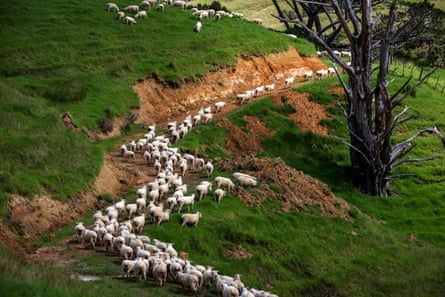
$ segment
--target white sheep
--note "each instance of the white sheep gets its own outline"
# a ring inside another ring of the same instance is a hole
[[[235,186],[231,179],[226,177],[218,176],[219,177],[215,177],[214,182],[215,180],[215,183],[218,188],[221,187],[225,187],[229,190],[232,190]]]
[[[157,223],[158,227],[161,223],[165,222],[168,222],[170,220],[171,210],[169,209],[167,209],[161,212],[156,212],[154,215],[154,221]]]
[[[156,264],[155,264],[153,268],[153,276],[156,283],[161,287],[163,287],[164,286],[167,279],[167,264],[163,262],[161,262]]]
[[[312,79],[313,75],[313,71],[311,70],[307,70],[309,71],[305,71],[303,74],[303,76],[304,80],[308,80]]]
[[[215,201],[217,201],[219,204],[224,196],[225,196],[226,192],[222,189],[218,188],[219,189],[216,189],[214,193],[214,197]]]
[[[119,251],[120,249],[120,254],[123,259],[127,260],[133,257],[133,248],[132,248],[124,243],[120,246]]]
[[[257,24],[262,25],[263,23],[263,19],[259,18],[254,18],[252,21]]]
[[[275,84],[273,83],[271,84],[269,84],[265,86],[265,90],[271,92],[269,91],[273,91],[275,88]]]
[[[88,229],[84,229],[82,233],[81,240],[83,248],[84,247],[90,247],[93,249],[95,249],[95,247],[97,239],[97,233],[93,230]],[[85,246],[86,243],[88,243],[88,246]]]
[[[200,283],[198,277],[195,275],[178,271],[176,275],[176,282],[181,286],[183,290],[191,291],[194,295],[198,295],[200,290]]]
[[[319,78],[319,80],[323,78],[328,76],[328,70],[326,69],[320,69],[316,71],[316,76],[318,80]]]
[[[191,225],[195,227],[197,227],[197,225],[199,221],[202,216],[202,213],[198,211],[199,212],[193,213],[195,214],[187,213],[182,215],[181,218],[181,226],[184,227],[187,225]]]
[[[210,177],[212,175],[214,168],[214,167],[210,160],[209,161],[208,160],[204,166],[204,170],[205,170],[208,177]]]
[[[137,23],[135,19],[134,18],[129,16],[125,16],[124,20],[127,25],[135,25]]]
[[[137,5],[131,5],[126,7],[125,6],[124,11],[131,13],[138,13],[139,9],[139,6]]]
[[[84,222],[79,222],[75,225],[74,229],[76,234],[77,241],[80,243],[82,238],[82,234],[86,228],[83,223]],[[101,212],[100,214],[102,215]]]
[[[240,186],[245,187],[249,186],[251,187],[255,187],[257,184],[257,180],[247,176],[238,176],[240,177],[236,178],[235,183]]]
[[[137,203],[130,203],[126,205],[126,209],[128,214],[128,218],[133,218],[137,212],[138,211],[138,207]]]
[[[198,185],[197,185],[195,189],[196,191],[197,197],[196,197],[198,201],[202,200],[208,193],[211,189],[211,183],[202,183]]]
[[[142,215],[134,217],[132,220],[132,223],[134,227],[136,233],[141,233],[143,230],[145,223],[145,214],[142,214]]]
[[[215,112],[217,112],[217,113],[221,111],[223,107],[227,106],[227,103],[223,101],[219,101],[215,103],[215,110],[216,108]]]
[[[333,67],[329,67],[328,70],[328,77],[330,77],[334,74],[336,73],[335,68]]]
[[[186,9],[186,2],[181,0],[177,0],[173,2],[173,6],[175,6],[179,7],[183,9]]]
[[[119,8],[117,4],[113,3],[108,3],[106,4],[107,10],[107,11],[111,12],[110,11],[118,12],[119,10]]]
[[[164,12],[165,10],[164,4],[161,3],[160,5],[159,3],[156,9],[157,11]]]
[[[117,14],[117,19],[119,20],[123,20],[125,16],[125,12],[121,11],[118,11]]]
[[[202,24],[199,20],[195,25],[195,31],[199,33],[200,31],[201,33]]]
[[[181,212],[182,209],[184,205],[188,206],[189,211],[191,206],[193,208],[194,206],[195,198],[195,194],[193,194],[191,195],[179,197],[177,198],[178,208],[178,213]]]
[[[289,77],[285,79],[285,85],[288,86],[292,85],[294,82],[294,77]]]
[[[137,18],[148,18],[147,13],[146,11],[140,11],[136,13],[134,17]]]
[[[136,262],[136,260],[122,260],[121,264],[122,276],[122,277],[126,278],[130,277],[130,275],[133,270],[133,268]]]

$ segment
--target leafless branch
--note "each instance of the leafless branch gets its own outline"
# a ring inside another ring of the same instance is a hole
[[[359,153],[368,164],[371,164],[370,160],[367,158],[365,154],[356,147],[352,145],[352,144],[337,136],[333,135],[332,137],[338,141],[349,147]]]
[[[392,164],[392,168],[394,168],[404,163],[408,163],[423,162],[436,159],[439,158],[441,158],[441,156],[433,156],[431,157],[424,158],[410,159],[403,159],[399,161]]]

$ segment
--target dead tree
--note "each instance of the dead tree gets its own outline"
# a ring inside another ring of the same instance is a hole
[[[333,62],[339,79],[345,92],[345,105],[343,112],[347,120],[350,140],[340,140],[349,146],[353,185],[364,193],[375,196],[385,196],[391,194],[389,182],[402,176],[392,174],[393,169],[402,163],[424,161],[432,158],[418,159],[410,159],[406,158],[407,153],[414,147],[413,141],[419,136],[425,133],[433,133],[439,137],[445,147],[445,139],[436,127],[422,130],[401,143],[393,145],[391,141],[392,134],[397,126],[411,119],[411,115],[406,117],[407,107],[396,113],[403,101],[413,90],[417,86],[430,76],[433,71],[422,76],[412,88],[408,88],[408,82],[398,91],[393,96],[389,93],[387,76],[390,63],[390,54],[397,30],[396,23],[398,0],[392,0],[386,17],[373,13],[373,5],[376,1],[366,0],[359,1],[351,0],[326,0],[316,1],[294,0],[293,2],[309,3],[325,7],[333,12],[339,25],[350,46],[351,56],[351,63],[347,63],[334,54],[334,49],[312,29],[298,19],[285,21],[298,23],[319,45],[325,49]],[[340,66],[348,74],[348,83],[343,80],[336,65]],[[381,26],[384,21],[383,30],[375,34],[377,25]],[[373,70],[373,64],[376,60],[379,66]],[[373,74],[377,70],[376,78],[373,83]],[[355,9],[355,4],[359,4],[359,10]]]

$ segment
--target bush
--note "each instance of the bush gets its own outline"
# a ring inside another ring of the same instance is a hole
[[[104,133],[108,133],[112,131],[113,129],[113,122],[110,118],[106,117],[102,117],[99,124],[102,132]]]

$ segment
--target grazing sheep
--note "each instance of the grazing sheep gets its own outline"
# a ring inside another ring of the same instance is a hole
[[[146,11],[140,11],[136,13],[134,17],[137,18],[148,18],[147,13]]]
[[[118,11],[117,14],[117,19],[119,20],[123,20],[125,16],[125,13],[122,11]]]
[[[225,196],[226,192],[222,189],[216,189],[214,193],[214,197],[215,201],[217,201],[219,204],[224,196]]]
[[[207,183],[209,182],[205,183],[202,183],[196,186],[196,190],[197,196],[198,201],[202,200],[208,193],[211,189],[211,183]]]
[[[139,6],[135,5],[132,5],[125,7],[124,10],[125,11],[129,13],[135,13],[135,14],[139,12]]]
[[[122,260],[121,264],[122,276],[124,278],[128,278],[133,270],[133,268],[136,262],[135,260]]]
[[[177,0],[173,2],[173,6],[175,6],[179,7],[183,9],[186,9],[186,2],[181,0]]]
[[[335,70],[335,68],[333,67],[329,67],[328,70],[328,77],[330,77],[334,74],[336,73]]]
[[[225,177],[219,176],[217,177],[216,177],[214,181],[215,181],[217,187],[225,187],[229,190],[233,189],[235,186],[231,179]]]
[[[199,221],[202,216],[202,213],[198,211],[199,212],[193,213],[195,214],[187,213],[182,215],[181,218],[181,226],[184,227],[187,225],[191,225],[195,227],[197,227],[197,225]]]
[[[135,19],[134,18],[129,16],[125,16],[124,20],[127,25],[135,25],[137,23]]]
[[[201,33],[202,24],[199,20],[195,25],[195,31],[199,33],[200,31]]]
[[[263,24],[263,20],[260,18],[256,18],[252,20],[254,23],[261,25]]]
[[[158,4],[157,8],[156,9],[157,11],[164,12],[165,10],[164,4]]]
[[[107,10],[107,11],[111,12],[110,11],[118,12],[119,10],[119,8],[117,4],[113,3],[108,3],[106,4]]]

